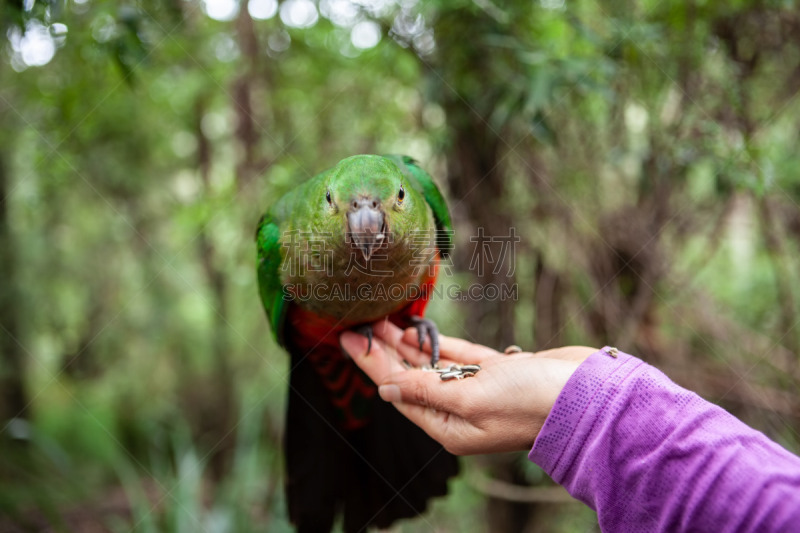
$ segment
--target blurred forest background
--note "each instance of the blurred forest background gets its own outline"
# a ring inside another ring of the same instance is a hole
[[[272,341],[256,289],[254,227],[264,209],[285,190],[354,153],[406,153],[421,161],[444,188],[456,222],[456,254],[444,285],[516,283],[516,300],[434,301],[431,312],[444,332],[501,348],[513,343],[532,350],[566,344],[615,345],[656,365],[679,383],[721,405],[797,454],[800,449],[800,255],[800,9],[790,0],[568,0],[204,0],[4,0],[0,8],[3,35],[0,84],[0,527],[4,531],[290,531],[283,504],[280,447],[288,359]],[[398,531],[465,531],[557,532],[598,530],[594,513],[569,498],[521,454],[464,459],[464,473],[428,515],[400,525]],[[518,235],[512,268],[494,269],[490,256],[473,254],[478,227],[490,236]]]

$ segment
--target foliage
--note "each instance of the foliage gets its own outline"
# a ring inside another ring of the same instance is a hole
[[[793,2],[624,1],[454,2],[310,0],[189,1],[28,1],[0,3],[5,39],[0,75],[0,211],[2,364],[0,385],[25,396],[4,395],[0,476],[19,482],[0,484],[0,512],[20,522],[76,529],[86,513],[113,531],[198,530],[249,531],[286,529],[278,458],[288,363],[269,335],[255,287],[253,229],[264,208],[289,187],[353,153],[407,153],[422,161],[448,190],[457,228],[456,264],[443,283],[456,288],[491,281],[470,271],[477,225],[502,235],[513,225],[521,237],[509,281],[518,285],[516,302],[435,300],[432,311],[444,332],[497,344],[510,340],[529,349],[567,343],[618,345],[658,365],[677,381],[721,404],[797,453],[800,449],[797,388],[800,381],[797,272],[800,235],[798,136],[800,65],[800,17]],[[462,479],[449,497],[411,527],[465,531],[488,519],[474,486]],[[592,518],[545,506],[553,530],[585,529]],[[115,489],[122,492],[126,511],[107,511]]]

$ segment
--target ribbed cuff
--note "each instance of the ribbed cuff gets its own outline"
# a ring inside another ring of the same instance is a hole
[[[568,381],[558,397],[535,442],[528,456],[530,460],[538,465],[558,483],[563,483],[569,466],[574,464],[595,424],[599,422],[604,414],[603,410],[617,390],[619,385],[628,378],[634,370],[644,364],[642,360],[607,346],[591,355],[581,364]]]

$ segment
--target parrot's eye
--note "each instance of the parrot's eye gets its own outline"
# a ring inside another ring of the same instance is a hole
[[[403,201],[405,196],[405,191],[401,184],[397,197],[397,201],[400,205]]]
[[[326,191],[326,199],[329,204],[333,203],[332,202],[330,191]]]

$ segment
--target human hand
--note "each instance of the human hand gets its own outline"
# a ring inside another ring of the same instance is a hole
[[[459,380],[442,381],[438,373],[406,368],[400,362],[404,359],[418,367],[430,361],[430,347],[426,340],[423,353],[419,351],[416,329],[410,328],[404,331],[387,321],[373,324],[374,339],[371,351],[367,354],[367,339],[355,333],[345,331],[340,338],[343,347],[361,369],[377,384],[382,398],[393,403],[398,410],[452,453],[459,455],[513,451],[530,449],[563,387],[580,364],[596,350],[588,347],[566,347],[534,353],[525,352],[506,355],[484,346],[441,335],[439,339],[443,366],[450,364],[481,364],[481,370],[475,376]]]

